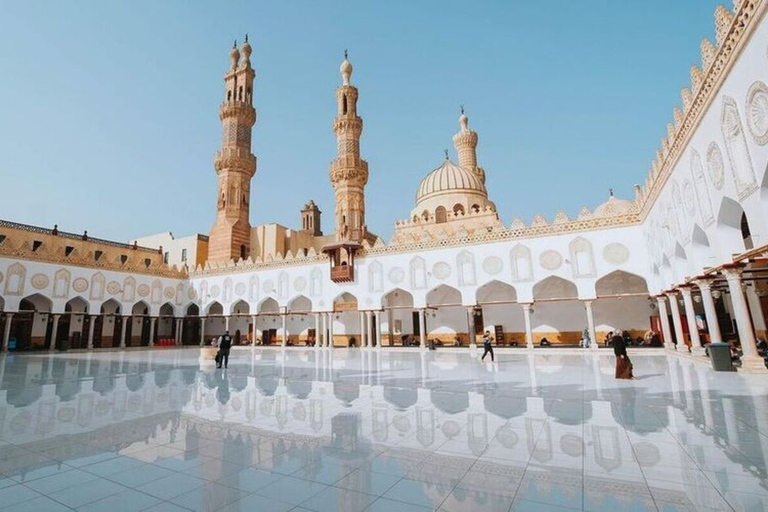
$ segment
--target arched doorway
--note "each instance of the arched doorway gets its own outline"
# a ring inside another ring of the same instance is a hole
[[[543,346],[542,341],[546,339],[551,345],[572,346],[578,346],[584,329],[587,325],[587,318],[584,306],[578,299],[578,289],[573,282],[557,276],[550,276],[535,284],[533,288],[533,297],[534,303],[531,321],[534,346]]]
[[[262,345],[270,345],[278,342],[278,321],[280,317],[280,310],[279,305],[275,299],[270,297],[263,300],[257,307],[257,330],[261,330],[262,336]]]
[[[197,345],[199,344],[201,332],[200,331],[201,327],[200,310],[198,305],[193,303],[186,308],[182,334],[182,345]]]
[[[133,305],[131,321],[128,327],[126,336],[130,343],[126,343],[130,346],[148,346],[150,339],[150,331],[151,323],[149,306],[145,301],[140,301]]]
[[[52,309],[52,301],[40,294],[33,294],[22,299],[19,306],[19,312],[15,314],[12,321],[9,342],[9,351],[18,351],[42,350],[47,348],[47,341],[51,335],[52,327],[52,319],[50,314]]]
[[[605,340],[609,333],[622,333],[626,330],[633,340],[644,337],[649,329],[655,325],[657,332],[661,332],[661,327],[657,316],[653,316],[656,312],[654,303],[649,298],[648,286],[645,279],[637,275],[621,270],[616,270],[598,279],[595,284],[595,294],[596,298],[593,304],[593,314],[595,325],[595,333],[598,346],[605,347]]]
[[[402,346],[404,341],[414,336],[413,323],[413,314],[414,300],[412,295],[408,292],[399,288],[390,291],[382,297],[382,306],[386,313],[386,328],[387,336],[385,345],[382,339],[383,346],[393,346],[397,345]]]
[[[361,328],[358,310],[358,300],[354,295],[348,292],[343,292],[334,299],[333,304],[333,314],[332,316],[334,343],[340,342],[340,346],[347,347],[355,346],[359,347],[361,344]]]
[[[426,295],[426,305],[424,323],[424,333],[425,339],[432,339],[446,346],[452,346],[458,344],[466,345],[475,339],[474,332],[464,336],[464,330],[469,331],[466,313],[462,305],[462,298],[459,290],[450,286],[442,284],[432,289]],[[413,313],[413,321],[415,345],[419,345],[421,335],[419,321],[419,311]]]
[[[162,342],[163,345],[174,345],[177,325],[175,317],[175,310],[173,305],[167,302],[160,307],[159,313],[159,317],[157,321],[155,338],[156,337],[155,343]]]
[[[57,337],[57,346],[61,346],[62,343],[67,342],[69,347],[77,349],[81,348],[85,348],[85,337],[84,333],[88,332],[84,329],[86,322],[86,318],[89,308],[88,302],[80,296],[76,296],[68,301],[65,305],[65,314],[61,316]]]
[[[289,335],[288,344],[313,346],[316,339],[316,332],[314,323],[311,316],[312,312],[312,301],[307,297],[303,295],[299,295],[291,300],[288,304],[287,309],[287,319],[286,324]]]
[[[246,343],[250,329],[250,305],[244,300],[240,300],[232,305],[230,313],[229,329],[233,339],[233,343],[236,345],[246,344]]]
[[[525,321],[522,307],[517,306],[517,296],[516,289],[509,284],[496,280],[489,282],[478,288],[475,297],[480,315],[475,314],[476,322],[476,331],[490,331],[497,346],[510,345],[514,346],[525,347]],[[479,320],[481,325],[477,325]]]
[[[121,311],[121,305],[114,299],[110,299],[101,305],[99,316],[95,317],[94,340],[94,348],[110,347],[119,346],[119,338],[121,331],[122,320]]]

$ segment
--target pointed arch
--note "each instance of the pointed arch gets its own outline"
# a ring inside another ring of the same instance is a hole
[[[135,300],[136,286],[136,280],[133,276],[128,276],[123,280],[122,301],[125,302],[132,302]]]
[[[185,309],[185,315],[188,316],[200,316],[200,309],[198,305],[194,303],[190,303]]]
[[[131,312],[132,316],[146,315],[150,315],[150,307],[148,303],[143,300],[139,300],[139,301],[132,305]]]
[[[426,264],[424,259],[416,255],[409,263],[411,288],[418,290],[425,289],[427,285],[426,282]]]
[[[649,294],[648,287],[646,280],[641,276],[621,270],[616,270],[605,275],[596,281],[595,286],[596,297],[629,294]]]
[[[279,313],[280,311],[279,304],[275,299],[270,297],[266,297],[258,304],[257,309],[257,314],[272,313]]]
[[[166,302],[160,306],[159,311],[159,317],[171,317],[175,316],[175,308],[170,302]]]
[[[452,305],[454,306],[462,304],[462,299],[461,292],[457,289],[446,284],[442,284],[429,291],[426,295],[426,302],[428,306]]]
[[[698,224],[694,224],[691,236],[691,252],[698,271],[708,267],[714,266],[716,262],[716,258],[710,244],[709,239],[706,233]]]
[[[41,312],[52,312],[53,306],[51,299],[39,293],[35,293],[25,297],[20,301],[25,304],[19,306],[19,311],[23,310]]]
[[[728,197],[723,197],[720,204],[717,217],[717,225],[718,244],[723,252],[720,256],[729,258],[733,254],[744,252],[747,248],[747,244],[743,235],[743,221],[746,214],[741,205],[736,201]]]
[[[71,278],[71,274],[66,268],[61,268],[54,273],[54,281],[52,293],[52,298],[68,298]]]
[[[521,244],[516,244],[510,251],[510,266],[513,282],[523,282],[530,281],[533,277],[533,270],[531,252],[529,248]]]
[[[239,300],[230,306],[230,314],[248,315],[250,312],[250,305],[244,300]]]
[[[76,312],[87,313],[89,309],[89,302],[82,297],[78,295],[69,300],[65,305],[65,312]]]
[[[110,298],[101,304],[100,309],[100,313],[110,315],[120,315],[121,311],[121,305],[115,298]]]
[[[5,280],[4,295],[17,296],[23,295],[25,290],[26,274],[26,268],[20,263],[17,262],[10,265],[7,270],[7,275]]]
[[[97,272],[91,278],[89,298],[92,300],[103,300],[104,295],[106,280],[105,276],[101,272]]]
[[[303,295],[298,295],[292,299],[288,304],[287,308],[288,312],[311,312],[313,307],[312,302],[309,298]]]
[[[572,272],[574,277],[590,277],[595,275],[595,265],[593,252],[591,243],[586,239],[582,237],[578,237],[569,243],[569,248]]]
[[[414,299],[412,294],[400,288],[396,288],[391,290],[382,296],[381,303],[382,306],[391,308],[396,307],[414,307]]]
[[[351,309],[357,309],[358,300],[356,296],[348,292],[343,292],[336,296],[333,301],[335,309],[337,304],[342,304],[349,305],[348,307]],[[354,308],[350,308],[353,303],[355,306]]]
[[[533,300],[552,299],[578,299],[578,291],[577,287],[572,281],[556,276],[550,276],[534,284],[533,290]]]
[[[465,250],[458,253],[456,260],[458,272],[458,282],[459,286],[466,286],[473,285],[476,283],[475,254]]]
[[[206,311],[206,316],[219,316],[224,314],[223,305],[217,301],[213,301],[207,306]]]
[[[515,288],[511,285],[497,280],[493,280],[483,285],[477,289],[475,296],[476,302],[479,304],[506,302],[517,302],[517,293]]]

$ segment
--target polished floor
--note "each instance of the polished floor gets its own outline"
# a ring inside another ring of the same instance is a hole
[[[768,510],[768,376],[713,372],[698,363],[646,351],[633,355],[636,381],[615,381],[611,354],[497,353],[496,363],[483,363],[468,351],[254,350],[234,350],[227,370],[216,370],[207,355],[195,349],[140,351],[35,355],[0,355],[0,511],[317,511],[599,511]]]

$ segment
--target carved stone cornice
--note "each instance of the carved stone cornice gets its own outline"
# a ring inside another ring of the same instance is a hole
[[[223,148],[216,153],[214,161],[214,166],[217,173],[224,170],[241,172],[246,173],[252,176],[255,172],[257,164],[257,160],[255,156],[248,151],[241,148]]]
[[[254,125],[256,121],[256,112],[254,107],[246,102],[231,101],[222,103],[219,110],[219,117],[221,121],[234,117],[250,126]]]

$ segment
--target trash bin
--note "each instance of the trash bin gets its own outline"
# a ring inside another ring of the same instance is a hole
[[[707,346],[712,364],[713,371],[736,371],[732,363],[730,347],[727,343],[721,342],[713,342]]]

